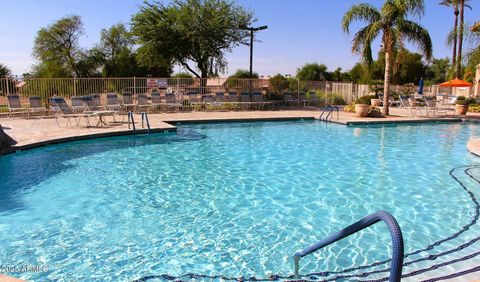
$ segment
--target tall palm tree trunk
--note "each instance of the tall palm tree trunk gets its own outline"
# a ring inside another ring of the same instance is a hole
[[[463,75],[461,74],[462,58],[463,37],[464,27],[464,18],[465,0],[461,0],[460,3],[460,23],[458,41],[458,53],[456,69],[456,73],[457,77],[462,78]]]
[[[457,77],[457,69],[456,65],[457,51],[458,29],[458,20],[459,12],[458,5],[458,1],[455,1],[456,4],[454,12],[455,17],[454,18],[454,33],[453,46],[452,63],[452,67],[454,71],[454,76]]]
[[[387,116],[389,113],[389,103],[390,85],[391,65],[391,60],[390,55],[391,57],[391,51],[389,47],[385,52],[385,65],[384,86],[384,98],[382,111],[382,115]]]

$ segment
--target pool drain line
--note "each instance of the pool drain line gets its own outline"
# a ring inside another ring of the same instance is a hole
[[[433,243],[426,247],[404,255],[404,258],[430,250],[446,242],[454,239],[470,229],[474,225],[478,222],[480,215],[480,205],[474,194],[453,174],[457,169],[464,169],[464,173],[480,185],[480,181],[469,172],[473,169],[480,168],[480,165],[469,165],[467,166],[461,166],[454,168],[449,171],[449,175],[468,193],[475,206],[475,215],[472,221],[468,224],[464,226],[461,230],[446,238]],[[165,274],[161,275],[152,275],[143,277],[133,282],[147,281],[153,279],[171,280],[182,281],[182,279],[219,279],[231,281],[274,281],[282,279],[287,279],[291,281],[306,281],[301,279],[295,279],[294,275],[285,276],[279,275],[273,275],[264,278],[250,277],[231,277],[220,275],[213,276],[200,274],[189,273],[179,276],[173,276]],[[371,275],[390,271],[390,268],[365,272],[358,274],[353,274],[347,275],[346,273],[358,270],[362,270],[389,263],[391,259],[383,261],[375,262],[368,265],[345,269],[340,271],[328,271],[301,275],[304,279],[322,281],[334,281],[339,279],[354,278],[364,278]],[[480,255],[480,251],[475,253],[458,259],[452,260],[432,266],[427,268],[416,270],[407,274],[403,274],[402,277],[411,277],[425,272],[432,271],[439,268],[462,261],[465,261]],[[415,260],[406,262],[402,265],[407,266],[425,260],[434,260],[438,258],[461,250],[479,241],[480,237],[478,237],[453,249],[440,253]],[[462,271],[463,275],[475,272],[480,270],[480,268],[473,268],[469,270]],[[388,281],[388,277],[370,280],[360,280],[372,282]],[[344,274],[326,279],[320,280],[320,278],[337,274]],[[426,280],[429,281],[440,281],[443,279],[437,280]]]

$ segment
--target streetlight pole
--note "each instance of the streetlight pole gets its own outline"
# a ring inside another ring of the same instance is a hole
[[[252,78],[253,80],[253,46],[254,32],[264,30],[268,28],[268,26],[264,25],[266,26],[254,27],[241,27],[242,30],[246,30],[250,31],[250,58],[249,77],[249,83],[250,97],[250,101],[254,100],[253,99]]]

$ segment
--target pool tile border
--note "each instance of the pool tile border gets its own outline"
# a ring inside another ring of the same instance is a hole
[[[37,142],[36,142],[21,146],[13,146],[4,150],[0,152],[0,156],[36,148],[45,146],[50,145],[90,139],[103,138],[110,137],[131,135],[140,134],[147,134],[149,130],[145,129],[138,129],[134,132],[133,130],[112,131],[106,132],[96,133],[81,135],[58,138]],[[149,131],[152,133],[169,133],[176,132],[178,128],[174,127],[175,128],[154,128]]]

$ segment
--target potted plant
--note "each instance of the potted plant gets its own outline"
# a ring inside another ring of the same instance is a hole
[[[361,117],[365,117],[367,116],[370,109],[371,99],[375,99],[375,95],[366,95],[357,99],[355,103],[355,110],[356,116]]]
[[[378,107],[380,104],[380,99],[377,97],[379,96],[373,95],[374,96],[371,100],[371,106],[374,107]]]
[[[380,95],[383,91],[384,90],[383,85],[383,81],[382,81],[376,80],[378,81],[374,81],[369,84],[369,92],[372,93],[373,91],[374,95],[370,95],[374,97],[372,97],[370,102],[373,107],[378,107],[381,102],[379,98],[379,93]]]
[[[469,105],[468,101],[465,96],[459,96],[456,101],[455,104],[455,115],[464,115],[467,113]]]

